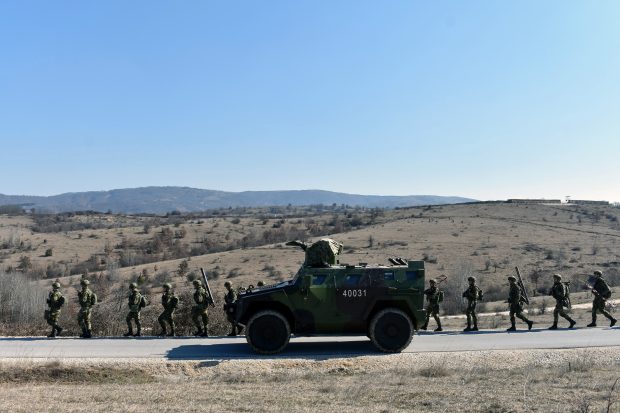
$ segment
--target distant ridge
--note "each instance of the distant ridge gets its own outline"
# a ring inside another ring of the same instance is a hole
[[[471,202],[476,200],[461,197],[424,195],[396,196],[363,195],[342,193],[320,190],[247,191],[243,192],[231,192],[183,187],[154,187],[147,187],[71,193],[49,196],[0,195],[0,205],[27,205],[41,211],[56,212],[82,211],[89,210],[105,212],[110,211],[117,213],[164,213],[172,211],[189,212],[200,211],[215,208],[272,206],[324,204],[346,204],[352,206],[389,208],[410,206],[447,204]]]

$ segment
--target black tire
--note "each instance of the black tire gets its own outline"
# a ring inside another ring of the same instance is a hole
[[[289,323],[285,317],[280,313],[275,311],[267,310],[256,313],[251,317],[246,326],[246,339],[254,351],[261,354],[274,354],[282,351],[287,345],[290,339],[291,332]]]
[[[400,352],[406,348],[412,340],[414,331],[413,324],[409,316],[404,312],[396,308],[387,308],[377,313],[371,320],[369,328],[369,336],[374,346],[380,351],[390,353]]]

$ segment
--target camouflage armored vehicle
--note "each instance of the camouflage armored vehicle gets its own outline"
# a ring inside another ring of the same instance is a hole
[[[409,345],[420,320],[424,320],[423,303],[424,277],[424,262],[390,259],[391,264],[383,266],[372,266],[362,263],[355,265],[340,264],[338,257],[342,250],[342,244],[330,239],[323,239],[311,244],[294,241],[287,244],[301,247],[306,253],[305,261],[293,279],[260,288],[250,288],[240,293],[234,309],[234,320],[246,327],[246,339],[257,353],[272,354],[282,351],[287,345],[291,335],[360,334],[367,335],[378,350],[385,352],[400,352]]]

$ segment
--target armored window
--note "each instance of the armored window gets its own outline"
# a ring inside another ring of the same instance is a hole
[[[361,279],[362,275],[360,274],[350,274],[346,275],[343,281],[342,287],[345,288],[352,288],[357,287]]]
[[[395,279],[395,275],[394,272],[385,272],[384,275],[384,280],[389,281],[393,281]]]
[[[327,275],[325,274],[315,274],[317,275],[313,275],[312,281],[312,285],[320,285],[324,284],[327,277]]]
[[[406,273],[406,277],[407,281],[415,281],[418,277],[418,271],[407,271]]]

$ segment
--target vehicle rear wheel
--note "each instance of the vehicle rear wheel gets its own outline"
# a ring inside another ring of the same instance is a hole
[[[267,310],[261,311],[252,316],[248,322],[246,328],[246,338],[251,347],[258,353],[265,354],[274,354],[282,351],[287,345],[290,339],[291,332],[289,323],[285,317],[280,313],[276,311]]]
[[[404,312],[396,308],[387,308],[377,313],[371,320],[369,328],[369,336],[374,346],[379,350],[383,352],[400,352],[406,348],[410,343],[413,337],[413,324],[409,316]]]

